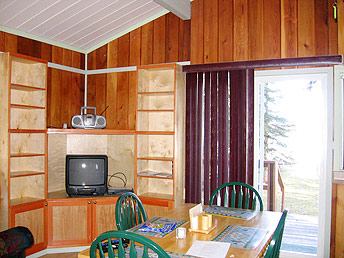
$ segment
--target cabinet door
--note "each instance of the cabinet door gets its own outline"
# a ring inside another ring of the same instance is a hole
[[[26,252],[27,255],[40,251],[46,248],[47,244],[47,214],[46,210],[45,201],[38,202],[17,206],[10,209],[10,227],[21,226],[27,227],[30,230],[34,237],[34,245],[29,249]]]
[[[92,209],[93,217],[92,221],[93,223],[92,228],[93,236],[92,240],[98,236],[102,233],[106,231],[113,230],[117,230],[115,215],[115,208],[118,197],[106,198],[108,197],[105,198],[99,198],[92,200],[92,205],[93,205]]]
[[[92,201],[88,199],[74,198],[70,199],[60,200],[49,200],[48,203],[48,246],[64,246],[87,245],[92,241],[91,227],[92,213]]]

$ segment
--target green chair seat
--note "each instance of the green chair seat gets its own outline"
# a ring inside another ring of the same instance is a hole
[[[256,189],[250,185],[240,182],[230,182],[222,185],[215,190],[212,194],[210,198],[209,205],[214,205],[228,207],[256,210],[257,202],[258,198],[260,212],[263,211],[263,204],[262,199],[260,195]]]
[[[122,231],[109,231],[103,233],[96,238],[92,243],[90,250],[90,258],[97,258],[97,252],[100,258],[106,258],[104,257],[114,258],[116,257],[120,258],[124,258],[129,256],[131,258],[138,257],[147,258],[151,257],[148,254],[154,253],[158,255],[159,258],[171,258],[161,247],[151,240],[141,235],[132,232]],[[114,239],[118,240],[118,248],[116,251],[112,246],[111,241],[116,240]],[[102,244],[107,243],[108,248],[106,256],[102,248]],[[123,244],[124,240],[129,240],[130,243],[126,252],[125,247]],[[142,256],[137,254],[141,253]],[[139,243],[141,245],[135,245]],[[127,251],[127,256],[125,255]]]
[[[129,192],[122,195],[117,201],[115,209],[116,222],[118,230],[125,230],[133,227],[147,220],[147,215],[143,205],[140,199],[133,193]]]

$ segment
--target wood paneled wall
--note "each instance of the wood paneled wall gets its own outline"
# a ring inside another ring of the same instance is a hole
[[[344,1],[338,0],[338,21],[333,20],[333,0],[193,0],[191,22],[181,20],[172,14],[165,15],[111,42],[88,55],[88,69],[97,69],[191,60],[193,64],[202,63],[276,58],[339,54],[344,54]],[[88,105],[97,107],[98,114],[108,106],[106,113],[108,128],[115,129],[135,129],[135,90],[136,78],[135,71],[125,73],[104,74],[88,76]],[[48,127],[61,127],[62,123],[69,122],[73,114],[78,114],[83,103],[84,87],[84,76],[48,68]],[[63,65],[84,69],[84,55],[79,53],[0,31],[0,51],[6,51],[28,55]],[[344,246],[339,244],[344,234],[343,226],[344,222],[343,204],[344,198],[342,187],[334,184],[331,241],[331,257],[344,257]]]
[[[47,114],[47,126],[61,128],[63,123],[68,123],[70,126],[70,121],[72,116],[80,113],[80,108],[83,104],[84,100],[84,75],[49,68],[48,71],[47,93],[48,97]],[[14,35],[0,31],[0,51],[6,52],[17,53],[42,59],[51,62],[84,70],[85,58],[84,54],[54,46],[30,39]]]
[[[190,60],[190,21],[183,21],[173,14],[169,13],[119,38],[92,52],[88,56],[88,70],[119,67],[135,66],[149,64],[164,63]],[[107,121],[107,128],[116,129],[135,129],[136,84],[136,72],[123,72],[119,73],[92,75],[88,76],[87,96],[88,106],[96,106],[98,114],[108,107],[105,113]]]
[[[90,53],[87,59],[87,70],[143,65],[183,61],[190,61],[190,21],[183,21],[173,14],[169,13],[125,35]],[[136,84],[136,72],[122,72],[120,73],[89,75],[87,82],[87,105],[97,107],[97,113],[101,112],[107,107],[105,114],[108,129],[135,129]]]
[[[338,23],[333,18],[333,0],[196,0],[192,2],[191,37],[191,64],[203,63],[278,58],[312,56],[321,55],[338,54]]]
[[[56,69],[50,69],[51,84],[48,88],[48,126],[53,127],[62,128],[62,123],[67,123],[69,128],[71,125],[71,119],[73,115],[80,114],[81,108],[84,104],[84,75]],[[84,69],[84,55],[73,51],[53,46],[51,51],[52,53],[52,63],[61,64],[66,66]]]
[[[335,54],[344,52],[344,3],[338,0],[338,22],[333,19],[332,0],[194,0],[192,4],[192,21],[184,21],[170,13],[159,18],[119,38],[96,50],[88,55],[88,69],[97,69],[192,60],[191,63],[201,63],[291,57]],[[135,129],[135,87],[136,79],[134,71],[124,73],[94,75],[88,76],[88,92],[87,99],[88,105],[97,107],[98,114],[108,107],[105,115],[110,129]],[[52,127],[61,127],[63,122],[69,124],[72,116],[80,113],[80,108],[84,103],[83,99],[84,89],[84,76],[54,69],[48,69],[48,117],[47,126]],[[76,52],[0,31],[0,51],[6,51],[27,55],[44,59],[50,62],[84,69],[84,55]]]

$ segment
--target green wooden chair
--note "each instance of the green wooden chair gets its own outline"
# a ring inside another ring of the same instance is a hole
[[[265,254],[264,258],[278,258],[279,256],[280,249],[282,240],[285,222],[288,211],[286,210],[284,210],[280,220],[274,234],[270,243]]]
[[[134,258],[140,257],[145,258],[149,258],[148,252],[157,254],[159,258],[171,258],[161,247],[151,240],[141,235],[132,232],[120,231],[109,231],[103,233],[96,238],[92,243],[90,250],[90,258],[97,258],[97,254],[98,252],[98,257],[103,258],[107,257],[114,258],[116,253],[118,258],[124,258],[126,257]],[[126,255],[125,246],[123,242],[129,240],[130,242],[127,252],[127,256]],[[107,256],[104,255],[103,246],[104,244],[108,246],[107,249]],[[116,241],[118,248],[116,252],[113,247],[113,241]],[[136,246],[135,242],[141,244]],[[112,242],[112,244],[108,244]]]
[[[260,195],[256,189],[250,185],[240,182],[231,182],[222,185],[215,190],[212,194],[210,198],[209,205],[215,205],[219,206],[239,208],[256,210],[257,202],[258,198],[260,212],[263,211],[263,204],[262,199]],[[230,201],[230,206],[228,205]]]
[[[140,199],[132,192],[129,192],[122,195],[117,201],[115,210],[116,222],[118,230],[125,230],[133,227],[147,220],[147,215],[143,205]]]

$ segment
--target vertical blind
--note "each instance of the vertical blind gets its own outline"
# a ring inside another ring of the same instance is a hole
[[[229,82],[228,78],[229,74],[226,70],[221,72],[189,73],[186,76],[187,84],[186,97],[187,101],[186,120],[186,202],[194,202],[199,203],[203,200],[207,203],[213,190],[225,182],[229,181]]]
[[[253,184],[253,70],[240,70],[236,71],[196,72],[186,74],[186,139],[185,202],[202,203],[207,204],[213,191],[219,186],[227,182],[236,181]]]
[[[185,202],[202,203],[208,204],[209,197],[216,187],[226,182],[242,182],[253,185],[254,144],[254,69],[263,68],[274,68],[287,67],[342,64],[344,58],[340,55],[328,56],[276,59],[243,61],[219,63],[199,64],[184,66],[182,71],[186,73],[187,100],[186,107],[186,135]]]

